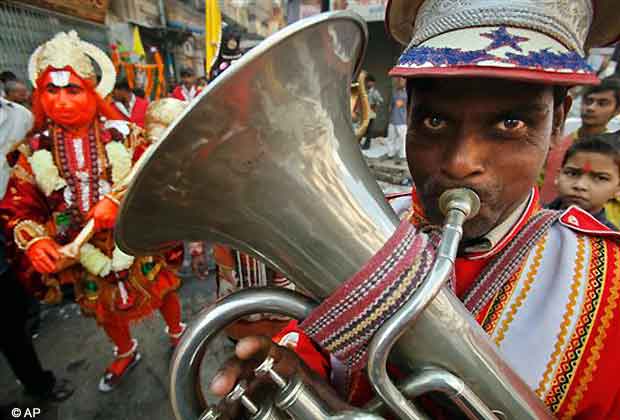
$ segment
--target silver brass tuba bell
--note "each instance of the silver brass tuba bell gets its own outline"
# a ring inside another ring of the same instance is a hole
[[[145,160],[123,202],[116,232],[117,243],[126,252],[139,255],[162,251],[180,240],[207,240],[227,244],[261,259],[319,298],[324,298],[362,267],[391,236],[399,222],[362,158],[351,127],[349,87],[353,76],[357,73],[367,45],[367,30],[362,18],[348,11],[318,15],[287,27],[257,46],[217,79],[187,110]],[[413,397],[429,391],[441,391],[473,418],[481,418],[465,402],[478,398],[493,416],[520,420],[549,418],[548,410],[524,382],[510,369],[486,335],[455,296],[443,287],[413,325],[406,328],[391,353],[390,362],[412,375],[402,392]],[[256,289],[230,295],[219,304],[202,312],[193,322],[176,351],[171,368],[171,398],[176,418],[186,420],[200,418],[207,408],[199,383],[198,368],[210,340],[230,322],[251,313],[272,311],[303,319],[315,303],[285,290]]]

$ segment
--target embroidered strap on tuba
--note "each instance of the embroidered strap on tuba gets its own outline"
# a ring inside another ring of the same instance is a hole
[[[345,365],[347,375],[364,368],[366,363],[368,344],[374,334],[386,320],[390,318],[416,291],[431,269],[441,237],[438,231],[420,232],[407,220],[403,220],[397,230],[379,252],[369,260],[361,270],[344,283],[330,296],[301,324],[301,328],[318,344]]]

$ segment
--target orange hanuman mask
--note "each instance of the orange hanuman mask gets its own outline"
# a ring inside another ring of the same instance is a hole
[[[97,95],[90,82],[84,80],[78,77],[75,73],[71,71],[68,80],[61,84],[58,83],[53,76],[54,70],[48,70],[37,80],[38,93],[40,104],[46,116],[56,123],[65,127],[75,129],[87,126],[93,121],[96,116],[98,106]]]

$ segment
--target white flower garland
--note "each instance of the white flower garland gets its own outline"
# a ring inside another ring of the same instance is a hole
[[[112,261],[112,271],[117,272],[123,271],[129,269],[132,265],[135,259],[136,258],[125,253],[117,247],[115,247],[113,252]]]
[[[106,276],[112,271],[118,272],[128,269],[134,263],[134,257],[126,254],[115,246],[112,258],[107,256],[100,250],[91,244],[87,243],[80,249],[80,263],[89,273],[99,276]],[[59,189],[66,187],[66,181],[59,175],[59,171],[54,162],[51,152],[47,150],[37,150],[29,159],[36,183],[46,196]],[[112,169],[112,179],[113,185],[124,179],[130,172],[132,165],[132,157],[130,152],[121,142],[110,142],[105,146],[107,157]]]
[[[106,145],[106,151],[112,170],[112,181],[113,185],[124,179],[130,172],[132,165],[132,158],[128,149],[122,144],[118,142],[111,142]]]
[[[52,154],[47,150],[38,150],[28,159],[31,166],[35,179],[37,185],[46,196],[50,196],[52,192],[62,188],[67,185],[64,179],[59,176],[59,171],[54,163]]]
[[[59,171],[54,162],[51,152],[47,150],[37,150],[29,159],[36,183],[45,195],[48,196],[53,192],[67,186],[66,181],[59,175]],[[132,157],[130,152],[121,142],[111,142],[105,146],[107,156],[112,169],[112,183],[115,184],[125,178],[131,170],[132,164]]]
[[[135,259],[133,256],[126,254],[117,247],[114,248],[112,258],[108,257],[100,250],[91,244],[87,243],[80,248],[80,263],[88,272],[94,275],[103,277],[106,276],[112,272],[118,272],[129,269],[133,263]]]
[[[112,260],[108,257],[100,250],[91,244],[86,242],[80,249],[80,263],[88,272],[94,275],[103,277],[106,276],[110,273],[112,266]]]

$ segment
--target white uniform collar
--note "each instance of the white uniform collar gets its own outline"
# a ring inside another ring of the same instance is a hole
[[[532,191],[526,199],[501,223],[495,227],[480,239],[475,245],[467,246],[463,249],[466,254],[473,253],[486,253],[476,258],[481,258],[487,256],[499,245],[512,236],[513,232],[528,212],[527,211],[533,204],[534,191]]]
[[[116,100],[115,104],[118,110],[122,113],[128,118],[131,118],[131,115],[136,102],[136,99],[135,94],[132,93],[130,99],[128,108],[121,102]]]
[[[196,89],[194,85],[192,85],[190,89],[186,89],[188,88],[184,85],[182,85],[182,91],[184,96],[187,101],[189,101],[193,100],[196,95]]]

